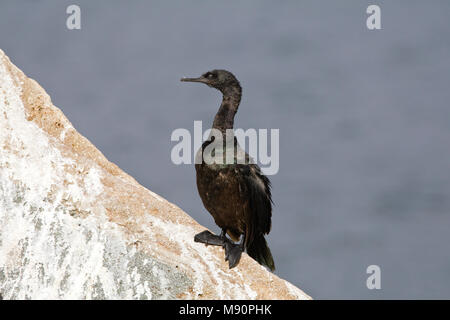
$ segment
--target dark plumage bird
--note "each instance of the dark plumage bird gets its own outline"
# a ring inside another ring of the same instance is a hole
[[[273,271],[275,267],[272,254],[263,235],[270,233],[272,210],[271,188],[269,179],[261,173],[260,169],[256,164],[252,164],[249,155],[241,149],[232,133],[234,118],[240,103],[242,91],[240,84],[233,74],[225,70],[212,70],[197,78],[182,78],[181,81],[203,83],[220,91],[223,95],[223,100],[215,117],[212,128],[222,135],[224,144],[218,144],[218,140],[212,133],[208,140],[204,142],[196,157],[200,157],[200,161],[196,161],[197,188],[204,205],[222,231],[220,236],[213,234],[207,230],[196,235],[194,240],[209,245],[223,246],[225,250],[225,260],[229,260],[229,267],[232,268],[238,264],[242,252],[246,250],[249,255],[261,264],[266,266]],[[227,132],[231,133],[232,149],[230,153],[233,157],[232,161],[225,158],[227,152],[226,147]],[[214,149],[211,154],[215,158],[223,156],[223,164],[206,160],[209,155],[207,149]],[[238,242],[241,237],[240,243],[236,244],[232,241]],[[232,240],[228,239],[227,233]]]

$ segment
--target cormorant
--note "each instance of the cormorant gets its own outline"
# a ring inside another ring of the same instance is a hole
[[[220,91],[223,95],[223,99],[219,109],[214,119],[212,129],[222,135],[223,144],[214,147],[213,156],[217,156],[217,152],[225,157],[226,149],[227,134],[232,134],[232,161],[224,159],[223,164],[207,162],[205,149],[216,141],[221,141],[211,134],[197,153],[196,160],[199,156],[201,161],[196,161],[196,181],[199,194],[205,207],[213,217],[216,223],[222,230],[220,236],[212,234],[208,229],[194,236],[194,241],[212,245],[222,246],[225,250],[225,260],[229,262],[229,267],[232,268],[238,264],[241,254],[245,249],[250,256],[273,271],[275,267],[272,254],[263,235],[270,233],[272,210],[271,187],[269,179],[263,174],[258,166],[252,162],[248,154],[240,148],[233,134],[233,128],[234,118],[241,100],[242,90],[240,83],[231,72],[224,70],[212,70],[197,78],[182,78],[181,81],[203,83]],[[235,244],[240,238],[242,234],[239,244]],[[227,238],[227,233],[233,241]]]

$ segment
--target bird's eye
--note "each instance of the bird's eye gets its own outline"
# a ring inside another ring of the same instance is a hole
[[[211,72],[208,72],[204,74],[203,77],[209,79],[213,79],[217,77],[217,75]]]

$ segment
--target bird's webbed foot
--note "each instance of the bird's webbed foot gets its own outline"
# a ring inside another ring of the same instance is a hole
[[[242,244],[236,244],[231,241],[226,241],[223,246],[225,250],[225,261],[229,261],[229,267],[230,269],[236,266],[239,262],[243,251],[243,247]]]
[[[207,245],[223,246],[226,240],[225,236],[221,234],[220,236],[216,235],[212,233],[208,230],[206,230],[200,233],[199,233],[194,236],[194,241],[197,242],[203,243]]]

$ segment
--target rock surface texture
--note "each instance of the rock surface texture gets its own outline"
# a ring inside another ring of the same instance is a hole
[[[0,49],[0,293],[3,299],[310,299],[301,290],[266,270],[245,254],[238,267],[229,271],[221,248],[204,246],[193,241],[194,235],[205,229],[179,208],[142,186],[103,156],[89,141],[77,132],[59,109],[53,106],[50,98],[37,82],[27,78]]]

